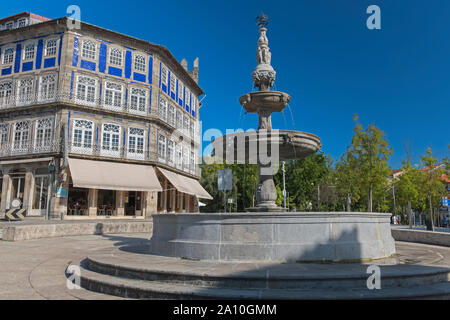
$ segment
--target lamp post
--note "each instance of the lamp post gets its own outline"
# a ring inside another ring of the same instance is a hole
[[[48,167],[48,171],[49,175],[48,179],[49,181],[48,188],[47,205],[46,216],[46,220],[49,220],[50,218],[50,210],[51,200],[53,192],[53,176],[55,169],[55,165],[51,162]]]

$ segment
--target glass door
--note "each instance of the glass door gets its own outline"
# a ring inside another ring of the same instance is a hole
[[[37,210],[42,215],[44,215],[47,208],[48,192],[48,175],[36,175],[35,178],[34,198],[33,201],[33,209]]]

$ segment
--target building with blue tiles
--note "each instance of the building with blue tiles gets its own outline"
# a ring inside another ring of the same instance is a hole
[[[67,219],[88,219],[103,216],[110,218],[146,218],[157,212],[198,212],[198,198],[211,198],[199,183],[200,172],[198,167],[200,139],[199,124],[199,100],[204,93],[198,84],[198,58],[194,61],[192,70],[188,70],[187,61],[178,62],[165,47],[82,22],[79,28],[74,28],[71,20],[65,17],[52,20],[26,12],[0,20],[0,157],[1,215],[21,208],[27,216],[43,216]]]

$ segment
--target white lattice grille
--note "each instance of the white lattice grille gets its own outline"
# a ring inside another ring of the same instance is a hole
[[[51,118],[42,118],[44,119],[39,119],[36,121],[35,146],[35,151],[51,150],[53,138],[52,139],[53,127],[53,119]]]
[[[35,47],[34,43],[30,43],[30,44],[25,45],[24,52],[24,60],[29,60],[34,59]]]
[[[94,128],[93,122],[88,120],[80,119],[74,119],[73,126],[72,150],[72,152],[87,154],[92,154],[93,126]]]
[[[165,121],[167,121],[167,100],[165,98],[161,97],[160,99],[159,106],[159,118]]]
[[[118,66],[122,66],[123,55],[122,50],[121,50],[117,48],[112,48],[110,49],[109,62],[110,64]]]
[[[18,81],[18,88],[17,92],[18,96],[17,95],[18,104],[24,104],[31,103],[34,99],[34,82],[32,78],[26,78],[28,79],[23,79]]]
[[[105,85],[105,89],[104,104],[105,108],[116,110],[118,111],[122,110],[122,97],[123,87],[122,85],[111,82],[106,82]]]
[[[101,155],[105,156],[109,156],[118,157],[120,154],[120,146],[119,148],[120,140],[120,135],[121,129],[119,125],[111,124],[103,124],[102,136]]]
[[[146,111],[147,91],[143,89],[135,88],[131,88],[130,103],[130,112],[142,114],[146,113]]]
[[[85,104],[94,105],[96,104],[97,80],[96,79],[84,76],[78,76],[77,79],[77,85],[76,98],[77,102]]]
[[[144,56],[139,54],[136,54],[134,57],[134,66],[136,71],[145,72],[146,70],[146,60]]]
[[[51,39],[46,41],[45,50],[45,55],[47,56],[56,55],[57,51],[57,39]]]
[[[8,82],[4,82],[0,83],[0,106],[5,106],[10,105],[13,101],[12,102],[13,86],[13,82],[11,81],[6,81]]]
[[[164,135],[160,134],[158,136],[158,156],[159,160],[165,162],[166,156],[166,138]]]
[[[168,111],[168,123],[173,126],[175,127],[175,108],[173,104],[169,104]]]
[[[9,64],[13,63],[14,59],[14,48],[8,48],[4,50],[3,57],[3,64]]]
[[[28,151],[30,139],[30,121],[19,121],[21,122],[16,122],[14,126],[14,132],[13,151],[22,153]]]
[[[128,148],[127,157],[131,159],[135,159],[142,160],[144,159],[144,154],[145,150],[144,145],[144,137],[145,133],[144,129],[131,127],[129,129],[128,144]]]
[[[50,101],[55,99],[56,91],[56,74],[48,74],[40,77],[39,94],[39,100],[42,101]]]
[[[96,43],[90,40],[83,40],[82,50],[81,55],[82,53],[82,57],[90,59],[96,59],[96,55],[97,47]]]

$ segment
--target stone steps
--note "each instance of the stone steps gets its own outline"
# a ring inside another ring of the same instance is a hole
[[[257,269],[236,270],[236,265],[224,266],[231,271],[225,274],[222,270],[214,269],[216,265],[198,261],[183,261],[183,259],[146,257],[147,260],[133,261],[118,258],[113,255],[101,255],[87,258],[81,262],[81,285],[88,290],[130,298],[187,299],[385,299],[450,298],[450,269],[446,268],[409,265],[382,266],[381,290],[367,290],[366,282],[369,275],[365,272],[368,265],[310,265],[290,264],[275,266],[261,266]]]

